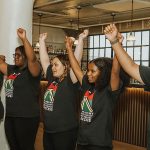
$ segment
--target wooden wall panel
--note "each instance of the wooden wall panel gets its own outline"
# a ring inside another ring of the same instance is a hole
[[[114,115],[114,127],[113,125],[114,133],[114,140],[116,140],[127,143],[132,144],[139,146],[146,147],[147,139],[146,140],[147,134],[147,130],[148,116],[150,109],[150,92],[146,92],[143,88],[127,88],[120,96],[116,108],[115,106]]]

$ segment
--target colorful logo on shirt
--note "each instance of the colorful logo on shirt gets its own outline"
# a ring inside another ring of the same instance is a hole
[[[6,97],[10,97],[11,99],[13,96],[13,88],[14,90],[13,86],[14,80],[18,77],[16,76],[20,75],[20,73],[16,74],[17,73],[15,73],[11,74],[10,76],[8,76],[6,81],[5,82],[5,89]]]
[[[92,92],[88,90],[87,92],[86,90],[86,92],[81,103],[81,109],[80,120],[86,122],[91,122],[91,121],[93,114],[92,103],[94,95],[94,92]]]
[[[54,82],[51,83],[48,87],[46,93],[45,91],[44,100],[44,105],[43,106],[45,110],[49,111],[53,111],[54,97],[57,90],[58,84],[58,83],[54,81]]]

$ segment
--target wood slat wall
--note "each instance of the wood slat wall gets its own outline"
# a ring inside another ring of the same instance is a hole
[[[131,144],[143,147],[146,147],[147,139],[147,126],[150,108],[150,92],[146,92],[143,88],[127,88],[120,96],[116,108],[115,106],[114,115],[114,128],[113,126],[114,132],[114,140],[115,140],[128,143]]]

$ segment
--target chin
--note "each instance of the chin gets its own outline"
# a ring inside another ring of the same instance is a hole
[[[53,74],[53,77],[58,78],[58,75],[57,74]]]
[[[89,80],[88,79],[89,83],[94,83],[94,81],[93,80]]]

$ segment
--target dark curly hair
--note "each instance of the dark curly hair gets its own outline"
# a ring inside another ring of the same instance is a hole
[[[112,62],[114,61],[110,58],[104,57],[100,57],[102,58],[97,58],[90,61],[89,63],[94,63],[98,68],[100,72],[100,76],[99,74],[97,81],[96,82],[96,87],[98,90],[102,90],[103,89],[107,86],[109,85],[110,81],[112,66]],[[120,79],[121,79],[123,83],[123,87],[122,89],[124,89],[124,87],[128,85],[130,80],[129,76],[125,73],[123,69],[121,67],[120,74]]]

